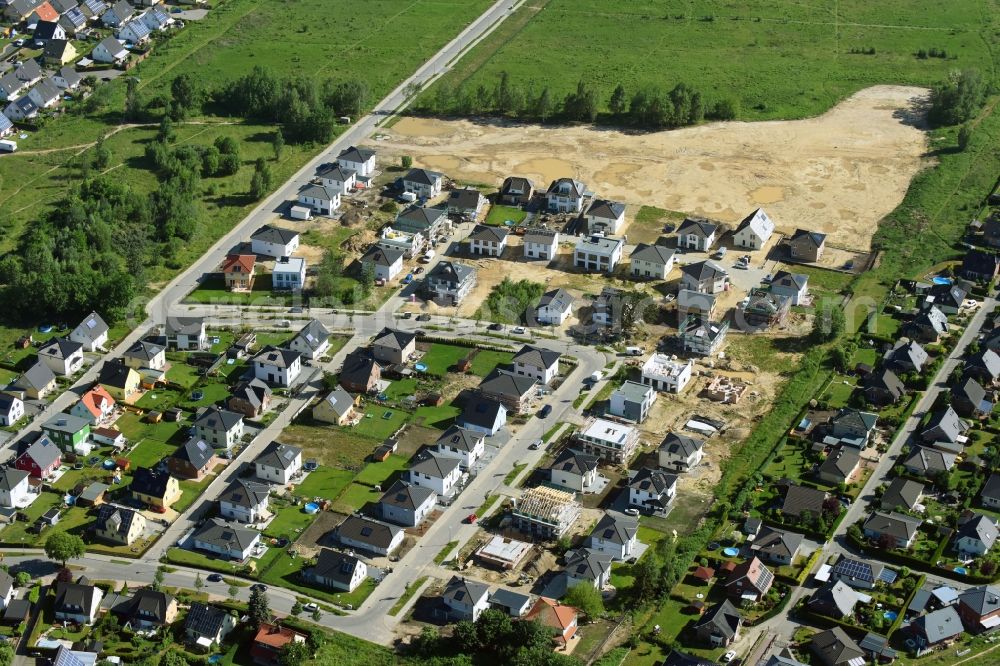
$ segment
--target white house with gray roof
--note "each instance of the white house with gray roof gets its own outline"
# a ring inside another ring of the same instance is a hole
[[[598,236],[594,235],[579,240],[574,251],[574,265],[587,271],[611,273],[622,260],[624,242],[618,238],[606,236]]]
[[[468,265],[448,260],[441,260],[426,275],[423,286],[423,291],[428,298],[448,305],[457,306],[472,289],[476,283],[476,270]]]
[[[572,313],[573,297],[562,288],[545,292],[540,299],[535,309],[535,320],[540,324],[559,326],[563,324]]]
[[[317,173],[317,178],[322,186],[337,193],[342,196],[350,193],[352,189],[356,187],[357,181],[357,173],[350,169],[336,164],[319,169]]]
[[[413,168],[402,178],[403,191],[415,194],[418,198],[430,199],[438,195],[442,191],[443,183],[443,175],[439,173],[419,168]]]
[[[193,548],[218,555],[234,561],[243,561],[251,555],[260,541],[260,532],[235,523],[231,523],[221,519],[210,519],[200,527],[196,529],[192,536]]]
[[[195,435],[215,448],[230,450],[243,436],[244,426],[242,414],[221,409],[215,406],[205,408],[197,415],[194,423]]]
[[[456,458],[430,453],[424,453],[414,459],[406,475],[409,482],[414,485],[432,489],[440,496],[449,497],[454,493],[462,477],[460,461]]]
[[[676,488],[677,476],[658,469],[641,467],[628,483],[628,505],[649,513],[663,513],[668,509],[676,495]]]
[[[255,355],[251,361],[255,377],[269,384],[284,387],[290,387],[302,372],[301,353],[292,350],[266,346]]]
[[[587,233],[613,235],[618,233],[624,224],[626,204],[604,199],[595,199],[590,205],[584,215],[587,225]]]
[[[337,158],[337,163],[346,169],[352,170],[360,176],[369,177],[374,174],[376,167],[376,151],[369,149],[352,146],[340,152]]]
[[[405,532],[401,527],[378,521],[358,515],[350,515],[334,531],[335,536],[343,547],[354,548],[380,555],[388,556],[400,547],[405,537]]]
[[[312,319],[298,332],[288,345],[289,349],[308,359],[314,360],[325,356],[330,348],[330,332],[318,319]]]
[[[540,259],[549,261],[555,258],[558,251],[559,235],[557,231],[539,228],[530,228],[525,231],[522,240],[524,257],[528,259]]]
[[[704,454],[704,441],[699,439],[672,432],[667,434],[657,451],[658,457],[658,465],[663,468],[677,472],[689,471],[700,463]]]
[[[804,274],[792,273],[785,271],[779,271],[774,276],[771,283],[771,292],[789,298],[793,306],[803,305],[808,299],[808,276]]]
[[[100,42],[91,52],[90,56],[95,62],[118,65],[124,63],[129,58],[129,52],[125,48],[124,43],[113,37],[109,36]]]
[[[508,230],[504,227],[484,225],[477,225],[469,237],[470,247],[470,251],[472,254],[485,256],[500,257],[503,253],[507,246],[507,241],[509,234]]]
[[[728,272],[718,264],[712,261],[701,261],[681,267],[680,289],[686,289],[702,293],[716,294],[724,291],[729,280]]]
[[[626,381],[610,395],[609,413],[627,421],[638,423],[644,422],[648,416],[649,412],[657,397],[657,391],[651,386],[631,381]]]
[[[597,490],[599,477],[598,468],[600,460],[597,456],[578,452],[566,447],[556,457],[546,470],[550,484],[576,492],[592,492]]]
[[[441,597],[452,620],[461,621],[475,622],[483,612],[489,608],[489,586],[463,577],[453,576],[449,581]]]
[[[524,345],[512,358],[514,374],[531,378],[542,384],[547,385],[555,378],[558,373],[560,353],[555,351],[532,345]]]
[[[24,416],[24,404],[22,400],[14,395],[6,393],[0,393],[0,426],[12,426]]]
[[[985,555],[990,551],[1000,534],[995,521],[983,514],[976,514],[972,518],[960,526],[955,536],[954,548],[961,555],[967,557],[971,556],[980,557]]]
[[[302,470],[302,450],[297,447],[273,441],[268,446],[254,461],[256,478],[282,485],[288,484]]]
[[[254,523],[264,520],[270,515],[269,506],[270,485],[247,479],[236,479],[228,486],[218,498],[220,515],[227,519],[243,523]]]
[[[308,184],[299,191],[297,201],[301,204],[310,208],[314,213],[322,215],[330,215],[340,207],[341,201],[341,193],[336,189],[327,186],[315,184]]]
[[[415,527],[421,524],[434,509],[438,497],[436,492],[431,488],[420,486],[397,480],[388,489],[379,500],[378,505],[381,519],[388,522],[405,527]]]
[[[677,243],[679,248],[701,251],[708,251],[715,242],[719,226],[703,218],[686,218],[677,229]]]
[[[327,548],[321,548],[315,564],[302,572],[304,579],[312,583],[325,587],[346,592],[352,592],[368,578],[368,568],[365,562],[351,554],[338,552]]]
[[[387,282],[392,280],[402,272],[405,251],[398,248],[385,247],[375,244],[370,247],[360,260],[363,270],[370,270],[376,280],[380,279]]]
[[[70,376],[82,367],[84,358],[82,345],[67,338],[53,338],[38,348],[37,357],[57,375],[62,376]]]
[[[447,208],[419,206],[414,205],[407,208],[399,213],[392,225],[394,229],[412,234],[421,234],[422,238],[430,239],[438,235],[451,225],[447,215]]]
[[[299,248],[300,242],[299,233],[282,227],[264,226],[255,232],[251,237],[251,250],[254,254],[278,258],[291,255]]]
[[[598,552],[610,554],[614,560],[623,561],[633,556],[637,545],[638,519],[615,511],[607,511],[593,528],[585,543],[587,547]]]
[[[763,209],[758,208],[743,219],[737,227],[733,235],[733,243],[738,248],[757,250],[764,247],[774,232],[775,225]]]
[[[177,350],[200,350],[209,348],[204,317],[190,317],[168,316],[164,325],[164,329],[167,346]]]
[[[658,279],[664,280],[674,267],[675,251],[661,245],[652,245],[641,243],[635,247],[630,256],[630,274],[634,277]]]
[[[551,183],[546,193],[546,203],[549,210],[555,212],[581,213],[583,206],[583,202],[586,195],[586,187],[582,182],[569,178],[558,178]]]
[[[453,424],[437,439],[434,445],[435,452],[442,456],[455,458],[459,460],[462,467],[468,469],[474,466],[485,454],[485,435],[480,432],[470,430]]]

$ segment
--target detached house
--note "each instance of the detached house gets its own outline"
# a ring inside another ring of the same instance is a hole
[[[8,106],[4,108],[3,113],[9,120],[16,122],[30,120],[37,116],[40,108],[29,93],[11,102]]]
[[[300,448],[273,441],[268,446],[254,462],[256,478],[283,485],[288,484],[293,478],[299,474],[302,468],[302,452]]]
[[[910,631],[919,646],[923,649],[957,638],[964,630],[959,614],[954,606],[947,606],[914,619],[910,625]]]
[[[657,393],[651,386],[631,381],[626,381],[610,395],[609,413],[622,419],[636,423],[642,423],[647,418],[649,411],[656,399]]]
[[[992,509],[1000,508],[1000,474],[993,472],[987,479],[980,494],[980,501],[983,506]]]
[[[416,527],[425,521],[436,505],[438,495],[432,488],[415,485],[397,479],[382,496],[378,502],[379,514],[382,520],[405,527]]]
[[[302,370],[301,354],[299,352],[270,346],[266,346],[254,356],[251,360],[255,378],[268,383],[283,387],[290,387],[298,377]]]
[[[400,547],[405,537],[405,533],[402,528],[377,521],[357,515],[352,515],[345,519],[334,531],[334,535],[339,541],[341,545],[350,548],[355,548],[378,555],[388,556]]]
[[[905,393],[905,387],[902,382],[894,372],[888,368],[883,367],[868,375],[864,380],[864,392],[867,399],[875,405],[884,405],[893,404],[899,401]]]
[[[676,488],[677,476],[658,469],[642,467],[628,483],[629,492],[628,503],[630,507],[635,507],[650,514],[663,513],[669,508],[676,494]]]
[[[905,339],[901,339],[896,342],[893,348],[885,353],[884,358],[885,366],[895,371],[902,373],[916,372],[920,373],[928,360],[928,354],[918,342]]]
[[[590,417],[581,429],[574,436],[576,440],[582,447],[584,452],[595,455],[610,464],[623,464],[628,462],[638,447],[639,441],[639,432],[633,427],[599,418]]]
[[[536,380],[540,384],[547,385],[558,375],[558,366],[561,353],[532,345],[525,345],[513,356],[514,374]]]
[[[129,3],[124,0],[118,0],[105,12],[101,15],[100,19],[104,26],[109,27],[116,27],[122,25],[135,14],[135,10]]]
[[[606,236],[589,236],[579,241],[574,251],[574,265],[587,271],[611,273],[621,261],[625,242],[618,238]]]
[[[136,500],[151,506],[167,509],[182,496],[178,480],[168,473],[148,468],[138,467],[133,471],[133,478],[129,488],[131,496]]]
[[[468,187],[454,190],[450,192],[447,202],[447,209],[449,213],[460,215],[472,220],[476,220],[485,204],[486,200],[479,191],[474,188]]]
[[[226,400],[226,410],[241,414],[247,418],[257,418],[270,409],[272,394],[271,388],[264,381],[254,378],[248,381],[243,381],[233,387],[231,396]]]
[[[196,437],[192,437],[176,449],[174,453],[165,460],[167,467],[172,475],[182,479],[187,479],[199,481],[209,474],[219,462],[214,449],[202,440]]]
[[[44,479],[48,478],[62,465],[61,452],[58,446],[44,434],[15,458],[15,467],[20,470],[28,472],[33,478]]]
[[[489,587],[484,584],[467,579],[463,577],[453,576],[449,581],[441,597],[443,603],[447,610],[449,616],[455,621],[461,621],[476,622],[483,611],[489,609]]]
[[[737,227],[733,235],[733,242],[735,247],[756,250],[762,249],[766,244],[774,232],[775,225],[763,209],[758,208],[743,219]]]
[[[320,169],[317,173],[317,177],[323,187],[333,191],[342,196],[348,194],[356,187],[357,181],[357,173],[349,168],[342,167],[338,164],[334,164]]]
[[[919,314],[912,320],[904,324],[900,331],[904,334],[921,342],[936,343],[944,335],[948,334],[948,323],[947,316],[935,306],[931,306],[930,308]]]
[[[140,18],[136,18],[125,23],[118,27],[115,36],[120,40],[132,46],[138,46],[144,44],[149,41],[151,31],[148,25]]]
[[[595,199],[590,205],[584,215],[587,225],[587,231],[591,234],[597,234],[612,235],[617,234],[624,224],[625,211],[626,205],[622,203],[603,199]]]
[[[574,492],[586,492],[596,490],[599,476],[598,471],[599,458],[596,456],[580,453],[568,448],[562,450],[543,472],[547,473],[549,483]]]
[[[586,195],[586,187],[582,182],[567,178],[560,178],[551,183],[546,193],[546,201],[547,207],[550,211],[557,212],[580,213],[583,207],[583,202]]]
[[[307,270],[307,263],[303,257],[282,257],[277,260],[272,271],[272,289],[278,291],[296,291],[304,289]]]
[[[227,487],[219,497],[219,512],[222,517],[242,523],[256,523],[265,519],[269,516],[269,505],[270,485],[255,481],[243,479],[236,479]]]
[[[951,396],[954,409],[960,416],[979,419],[989,416],[993,409],[992,392],[988,393],[974,378],[967,377],[959,381],[958,385],[952,388]]]
[[[101,63],[112,64],[118,66],[128,61],[129,53],[122,42],[113,37],[108,37],[103,40],[91,51],[90,56],[93,61]]]
[[[972,249],[967,252],[963,260],[961,268],[961,274],[967,279],[979,281],[989,281],[996,277],[1000,266],[1000,256],[975,249]]]
[[[376,280],[390,281],[400,274],[403,268],[404,251],[396,248],[386,248],[377,244],[371,246],[360,260],[363,270],[370,270]]]
[[[111,612],[118,616],[121,626],[131,628],[137,631],[156,631],[171,624],[176,620],[178,609],[177,600],[171,595],[148,588],[143,588],[136,591],[132,597],[128,598],[111,608]]]
[[[140,372],[144,370],[162,371],[166,370],[166,351],[165,347],[154,342],[139,340],[121,355],[125,365]]]
[[[482,433],[466,429],[453,424],[437,439],[434,445],[435,452],[441,456],[459,459],[461,467],[468,469],[473,467],[485,455],[485,437]]]
[[[634,277],[659,279],[664,281],[673,268],[676,252],[664,246],[641,243],[635,247],[630,256],[630,274]]]
[[[677,242],[679,248],[701,251],[707,251],[714,245],[719,226],[703,218],[686,218],[677,229]]]
[[[681,393],[690,382],[693,372],[693,361],[678,361],[665,354],[655,353],[643,363],[640,380],[642,384],[649,386],[658,391],[668,393]]]
[[[520,206],[528,204],[532,199],[534,192],[534,186],[532,180],[522,177],[512,176],[504,179],[499,191],[499,199],[501,204],[513,206]]]
[[[425,199],[430,199],[441,193],[443,185],[443,175],[439,173],[419,168],[414,168],[407,173],[402,179],[403,191],[415,194],[418,198]]]
[[[967,357],[964,367],[964,374],[975,379],[985,386],[991,386],[995,384],[1000,377],[1000,356],[994,350],[986,348],[977,353]]]
[[[774,575],[759,558],[753,557],[737,565],[726,580],[725,586],[727,595],[730,599],[741,602],[748,602],[755,603],[761,601],[769,591],[774,581]]]
[[[82,345],[67,338],[53,338],[38,348],[38,358],[58,376],[71,376],[82,367],[84,358]]]
[[[12,382],[9,389],[22,392],[28,398],[36,400],[42,399],[57,387],[56,376],[46,363],[39,361]]]
[[[996,522],[992,519],[982,514],[977,514],[962,525],[955,534],[954,548],[960,555],[967,556],[982,557],[988,553],[1000,535]]]
[[[413,485],[428,488],[436,492],[440,497],[451,497],[462,477],[461,467],[458,459],[450,457],[427,453],[415,458],[406,474],[407,480]]]
[[[488,436],[493,436],[506,425],[507,410],[503,403],[496,400],[479,397],[474,397],[467,400],[462,412],[456,419],[456,425],[476,432],[480,432]]]
[[[509,233],[505,227],[501,227],[485,225],[477,225],[469,237],[470,247],[470,252],[475,255],[498,257],[502,255],[507,246],[507,240]]]
[[[252,289],[255,276],[255,255],[248,255],[232,254],[227,256],[222,266],[222,271],[226,288],[231,291],[248,291]]]
[[[821,233],[800,229],[796,229],[788,242],[790,258],[797,262],[810,263],[814,263],[819,261],[825,248],[826,235]]]
[[[572,313],[573,297],[567,292],[561,288],[544,293],[538,303],[535,310],[535,318],[538,324],[559,326],[563,324]]]
[[[312,319],[300,330],[288,345],[289,349],[308,359],[315,360],[326,355],[330,347],[330,333],[320,321]]]
[[[700,293],[716,294],[725,290],[729,281],[729,276],[726,270],[713,261],[700,261],[682,267],[681,272],[680,289],[686,289]]]
[[[55,596],[52,606],[54,619],[60,621],[71,622],[83,625],[91,625],[97,618],[103,593],[100,588],[90,584],[86,578],[81,576],[77,582],[55,582]]]
[[[689,314],[679,324],[678,339],[682,349],[686,352],[703,356],[712,356],[719,351],[729,330],[728,320],[715,323],[698,315]]]
[[[54,39],[46,42],[43,52],[43,60],[47,65],[60,66],[65,65],[73,61],[77,56],[77,51],[70,41],[66,39]],[[61,89],[65,87],[59,85],[57,81],[52,80],[52,83]]]
[[[457,306],[472,289],[476,283],[476,273],[475,269],[467,265],[447,260],[441,260],[426,275],[423,286],[424,293],[429,298],[445,305]]]
[[[253,662],[256,666],[279,666],[281,662],[281,652],[284,647],[292,643],[306,643],[307,636],[286,627],[265,623],[259,627],[253,641],[250,652]]]
[[[213,407],[203,408],[197,415],[194,422],[195,435],[209,444],[214,448],[229,450],[242,438],[244,430],[243,415],[214,406]]]
[[[704,454],[704,441],[684,435],[673,432],[667,434],[657,451],[659,466],[665,469],[681,472],[689,471],[700,463]]]
[[[34,493],[29,482],[30,476],[28,472],[14,467],[5,467],[0,472],[0,507],[11,508],[23,508],[31,503]]]
[[[534,621],[551,630],[554,636],[553,640],[557,645],[566,646],[576,633],[578,626],[578,613],[576,609],[570,606],[561,604],[555,600],[541,596],[523,618],[527,621]]]
[[[1000,625],[1000,588],[992,585],[981,585],[964,590],[960,595],[957,610],[963,623],[970,632],[979,633],[994,629]]]
[[[525,490],[520,498],[516,499],[512,515],[514,527],[522,532],[544,539],[557,540],[570,529],[581,513],[581,507],[572,493],[542,486]]]
[[[302,572],[306,581],[323,587],[346,592],[352,592],[360,586],[368,577],[368,569],[366,564],[358,558],[352,555],[338,552],[325,548],[321,548],[315,564]]]
[[[816,477],[825,483],[833,485],[843,484],[848,485],[854,481],[859,470],[861,459],[859,450],[850,446],[838,446],[833,448],[816,470]]]
[[[340,152],[337,158],[337,163],[346,169],[352,170],[362,177],[369,177],[374,174],[376,167],[376,151],[369,149],[352,146]]]
[[[764,561],[780,566],[785,565],[792,565],[805,538],[800,534],[765,526],[756,537],[748,546],[750,553]]]
[[[589,549],[611,555],[614,560],[623,561],[633,557],[637,543],[637,535],[639,523],[637,518],[612,511],[607,511],[601,518],[589,534],[586,544]]]
[[[549,261],[555,258],[558,252],[559,236],[558,232],[540,228],[529,228],[525,232],[522,238],[524,257],[528,259],[541,259]]]
[[[358,400],[339,385],[328,393],[326,397],[314,406],[312,412],[314,420],[343,426],[349,423],[356,417]]]
[[[301,204],[309,208],[316,214],[329,216],[341,206],[341,192],[333,188],[315,184],[308,184],[299,191],[297,201]]]
[[[902,463],[905,469],[910,473],[925,478],[929,478],[950,470],[956,465],[956,454],[921,446],[914,446]]]
[[[913,511],[923,495],[926,488],[924,484],[913,480],[896,477],[883,492],[880,505],[883,510],[890,511],[896,510]]]
[[[81,396],[80,400],[74,404],[70,411],[72,415],[85,420],[91,425],[95,426],[109,418],[114,412],[116,403],[111,395],[101,385],[96,385]]]
[[[886,513],[875,511],[868,517],[863,526],[863,531],[866,538],[876,540],[887,537],[892,539],[895,548],[902,549],[909,548],[913,543],[922,520],[894,512]]]
[[[207,651],[221,644],[237,625],[237,615],[226,609],[211,605],[207,605],[200,602],[192,602],[185,618],[184,627],[184,633],[188,642],[201,650]]]
[[[372,343],[372,353],[375,359],[384,364],[404,364],[415,352],[416,335],[411,332],[388,328],[383,328],[381,332],[376,335]]]
[[[946,442],[954,444],[963,442],[964,434],[969,428],[969,424],[962,420],[953,407],[949,406],[933,413],[920,435],[921,439],[925,442]]]
[[[831,580],[844,582],[854,588],[861,589],[874,589],[876,585],[883,580],[883,574],[885,570],[885,566],[879,562],[872,560],[857,560],[842,555],[834,565],[830,574]]]
[[[21,399],[13,395],[5,393],[0,393],[0,426],[11,426],[18,422],[24,415],[24,404]]]
[[[260,541],[260,535],[258,531],[216,518],[207,521],[192,534],[193,548],[221,556],[232,561],[241,562],[247,559],[254,551]]]
[[[445,228],[450,226],[446,208],[419,206],[415,205],[407,208],[398,214],[392,226],[395,230],[411,234],[418,234],[423,238],[429,240],[444,232]]]
[[[146,520],[142,514],[131,509],[103,503],[98,510],[97,517],[93,525],[93,532],[96,537],[114,544],[130,546],[143,536],[146,526]]]
[[[382,367],[373,359],[361,353],[356,352],[349,355],[346,359],[338,377],[340,385],[349,392],[367,394],[375,390],[381,378]]]
[[[204,318],[196,317],[180,317],[168,316],[165,325],[165,334],[167,347],[181,351],[202,350],[210,348],[208,340]]]
[[[737,609],[726,599],[714,606],[694,623],[693,629],[694,633],[702,644],[713,648],[722,647],[727,647],[739,638],[742,627],[742,618]]]
[[[859,449],[865,448],[870,442],[871,436],[875,429],[878,418],[877,414],[866,412],[851,408],[841,408],[830,420],[830,435],[840,443]]]
[[[758,329],[781,325],[786,321],[792,303],[789,298],[763,289],[752,289],[743,305],[737,310],[737,314],[742,316],[742,324],[748,329]]]
[[[276,259],[282,257],[291,256],[299,247],[300,241],[298,232],[281,227],[263,226],[251,236],[251,251],[258,255],[268,256]]]
[[[804,274],[790,273],[786,271],[779,271],[774,276],[771,283],[771,292],[776,295],[788,298],[793,306],[804,305],[808,298],[808,276]]]
[[[61,449],[66,453],[76,453],[82,455],[89,455],[93,447],[90,441],[90,423],[85,419],[69,414],[60,413],[51,417],[42,424],[42,431]]]

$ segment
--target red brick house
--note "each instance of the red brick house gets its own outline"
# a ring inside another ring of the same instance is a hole
[[[172,476],[183,479],[200,480],[210,473],[220,461],[216,455],[213,448],[197,437],[191,437],[188,441],[181,445],[171,456],[166,459],[167,466]]]

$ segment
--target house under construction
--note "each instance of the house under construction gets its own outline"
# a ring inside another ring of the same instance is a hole
[[[744,395],[748,389],[748,385],[730,377],[716,374],[702,391],[702,397],[706,398],[713,401],[728,404],[737,404]]]
[[[542,486],[526,490],[516,502],[512,513],[514,526],[520,531],[540,539],[549,539],[556,540],[566,533],[581,514],[581,506],[575,499],[574,493],[564,491]]]

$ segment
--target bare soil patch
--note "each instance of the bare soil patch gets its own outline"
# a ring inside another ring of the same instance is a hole
[[[827,233],[832,244],[868,251],[877,222],[900,203],[914,174],[929,163],[924,157],[927,140],[923,131],[913,124],[912,109],[926,98],[926,89],[900,86],[876,86],[862,90],[816,118],[792,121],[712,123],[678,130],[644,133],[585,127],[547,127],[506,123],[403,118],[375,142],[385,162],[407,153],[420,166],[439,170],[456,180],[499,185],[503,178],[514,173],[532,178],[543,189],[554,177],[572,176],[585,182],[593,192],[638,206],[649,205],[736,222],[757,206],[765,206],[781,232],[791,233],[797,226]]]

